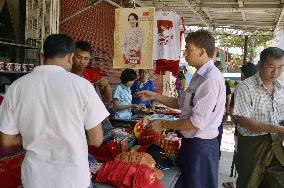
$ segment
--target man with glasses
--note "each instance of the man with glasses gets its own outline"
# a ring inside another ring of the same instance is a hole
[[[254,188],[258,187],[263,188],[277,188],[284,187],[284,149],[282,145],[283,144],[284,132],[283,122],[284,118],[284,90],[277,80],[277,79],[281,72],[281,69],[284,65],[284,51],[279,48],[271,47],[262,51],[260,55],[260,60],[258,64],[259,70],[257,74],[245,80],[238,84],[235,90],[235,103],[233,113],[237,120],[238,124],[237,129],[239,133],[238,140],[236,160],[236,166],[238,174],[237,184],[237,188]]]

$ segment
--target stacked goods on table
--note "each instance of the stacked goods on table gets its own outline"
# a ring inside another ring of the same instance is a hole
[[[153,143],[160,146],[165,150],[166,154],[170,156],[171,155],[177,156],[179,149],[181,145],[181,138],[177,137],[177,134],[173,133],[174,132],[170,132],[168,133],[163,135],[159,138],[158,139],[154,139],[154,141]]]
[[[156,108],[156,113],[160,114],[171,115],[179,115],[180,114],[180,110],[173,109],[169,108],[158,108],[157,110]]]
[[[173,115],[177,116],[180,115],[180,110],[170,108],[166,107],[162,107],[158,106],[160,107],[146,108],[142,108],[142,109],[135,112],[137,115],[137,113],[140,114],[145,114],[149,115],[156,114]]]
[[[133,188],[139,187],[148,188],[159,188],[164,186],[160,181],[164,175],[163,170],[169,169],[174,166],[174,162],[170,155],[176,155],[177,152],[180,145],[180,140],[176,139],[175,134],[160,135],[151,131],[147,125],[148,125],[149,118],[144,118],[137,123],[132,131],[127,131],[122,128],[113,130],[114,134],[113,138],[99,147],[89,146],[89,153],[98,161],[90,163],[90,170],[92,173],[92,177],[95,182],[112,185],[116,187]],[[169,143],[171,144],[160,144],[160,142],[156,145],[153,143],[166,139],[175,142],[175,144]],[[139,145],[133,146],[129,141],[134,138]],[[176,144],[177,140],[178,144]]]
[[[117,187],[146,187],[144,188],[156,187],[158,188],[163,186],[159,180],[164,176],[163,172],[155,168],[155,160],[149,154],[145,153],[132,151],[133,152],[124,152],[118,155],[115,160],[104,164],[98,172],[96,176],[96,181],[98,182],[111,184]]]
[[[104,142],[101,146],[97,147],[93,146],[89,146],[89,153],[96,157],[94,158],[100,162],[106,162],[111,161],[120,153],[126,151],[128,151],[130,147],[132,147],[135,141],[135,138],[133,134],[127,132],[126,129],[122,128],[117,128],[112,130],[112,132],[113,136],[109,138],[109,140],[104,141]]]
[[[178,153],[179,149],[181,145],[181,138],[178,137],[174,132],[170,132],[162,134],[162,135],[155,133],[148,128],[147,125],[149,120],[147,118],[140,121],[135,125],[134,130],[135,136],[137,137],[139,145],[155,144],[163,148],[168,156],[174,155],[173,156],[175,157]],[[157,116],[156,114],[152,116],[149,117]]]

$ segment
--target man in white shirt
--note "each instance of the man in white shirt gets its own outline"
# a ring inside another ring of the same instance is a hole
[[[66,35],[62,34],[55,34],[47,37],[43,47],[44,65],[35,68],[33,72],[17,80],[9,87],[2,105],[0,109],[0,147],[9,147],[17,145],[22,145],[26,152],[25,158],[22,165],[22,182],[25,188],[52,188],[56,187],[65,188],[85,188],[89,186],[90,182],[90,175],[88,163],[88,149],[87,144],[98,146],[102,143],[103,136],[102,129],[100,124],[109,114],[95,91],[94,87],[87,80],[69,72],[72,68],[75,45],[72,39]]]

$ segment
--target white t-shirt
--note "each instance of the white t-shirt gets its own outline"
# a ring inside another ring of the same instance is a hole
[[[22,181],[25,188],[53,188],[57,187],[64,188],[87,188],[90,184],[90,175],[88,163],[88,149],[85,131],[93,128],[106,118],[109,114],[104,105],[98,96],[93,86],[87,80],[69,72],[61,67],[53,65],[44,65],[35,68],[33,72],[17,80],[9,87],[0,110],[0,132],[11,135],[22,134],[23,148],[27,150],[22,166]]]
[[[172,11],[158,11],[155,13],[154,28],[154,47],[153,60],[163,59],[168,60],[179,60],[180,58],[181,46],[180,38],[180,34],[182,22],[180,15],[177,14]]]

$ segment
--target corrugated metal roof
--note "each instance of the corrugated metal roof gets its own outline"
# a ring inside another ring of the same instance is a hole
[[[186,19],[186,25],[195,26],[201,26],[215,28],[217,27],[228,26],[231,28],[247,30],[269,30],[273,32],[283,27],[284,27],[284,0],[140,0],[139,3],[142,6],[154,6],[158,9],[163,9],[169,7]]]

